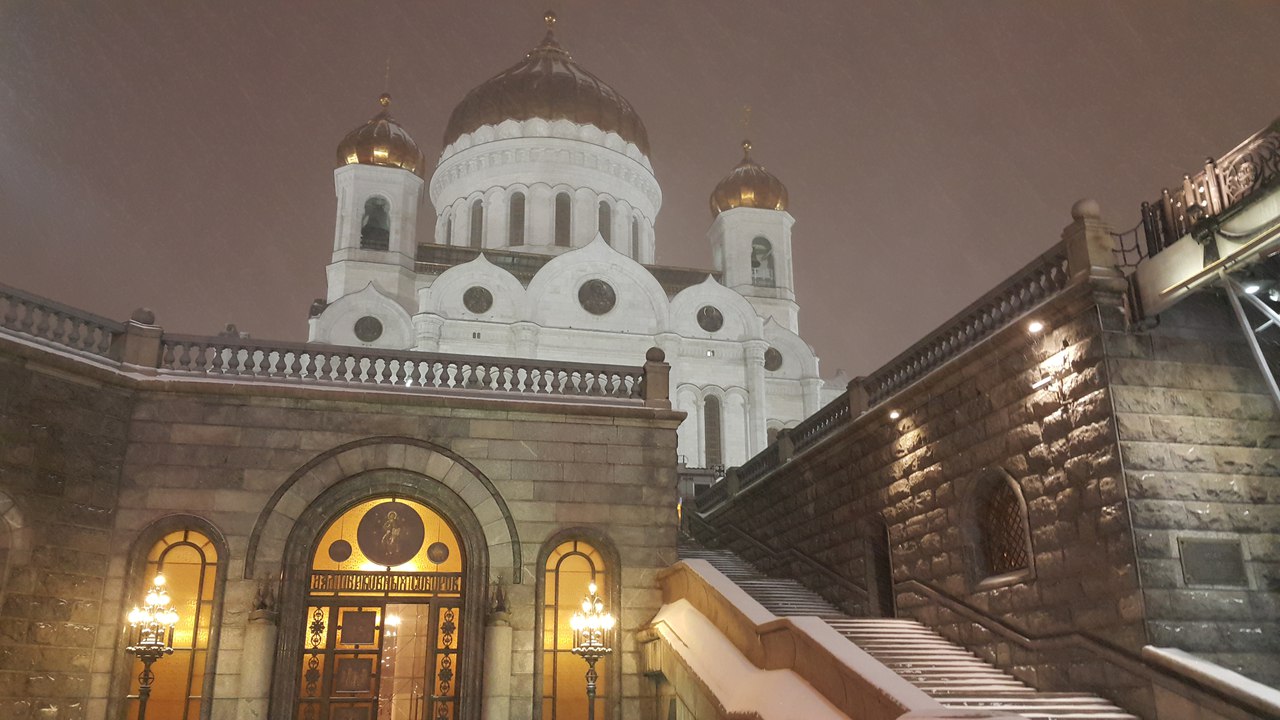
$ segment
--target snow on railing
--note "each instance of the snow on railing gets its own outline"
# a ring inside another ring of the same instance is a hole
[[[0,328],[50,344],[106,358],[112,358],[112,339],[124,332],[124,324],[49,300],[0,283]]]

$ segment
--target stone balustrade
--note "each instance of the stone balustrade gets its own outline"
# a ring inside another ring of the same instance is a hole
[[[3,329],[63,348],[100,357],[111,357],[113,340],[124,332],[124,324],[80,310],[4,285],[0,283],[0,325]]]
[[[462,355],[252,339],[233,336],[201,336],[164,333],[149,311],[139,310],[128,323],[119,323],[0,284],[0,331],[46,345],[90,355],[97,362],[141,371],[148,376],[330,386],[402,392],[546,400],[669,407],[669,367],[661,350],[650,349],[644,365],[628,366]]]

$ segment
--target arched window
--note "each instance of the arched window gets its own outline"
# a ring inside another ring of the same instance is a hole
[[[988,470],[979,479],[970,501],[970,508],[975,545],[974,557],[976,576],[980,586],[1000,585],[1026,580],[1033,575],[1031,542],[1025,501],[1015,480],[1002,470]]]
[[[542,686],[541,720],[580,720],[587,717],[587,702],[584,690],[584,675],[586,667],[582,660],[572,654],[573,638],[570,620],[575,610],[579,609],[591,583],[596,584],[609,612],[617,616],[617,603],[608,573],[618,571],[607,567],[601,550],[585,540],[572,539],[560,543],[551,550],[544,565],[541,605],[542,611]],[[611,658],[607,658],[598,662],[597,711],[603,703],[608,704],[613,689],[611,680],[617,674],[604,671]]]
[[[752,284],[756,286],[772,287],[776,286],[774,258],[770,241],[763,237],[756,237],[752,242],[751,262],[752,276]]]
[[[630,240],[631,250],[631,257],[639,262],[640,258],[640,224],[638,219],[633,218],[631,225],[631,236]]]
[[[612,209],[606,201],[600,201],[598,213],[598,225],[599,233],[607,243],[611,244],[612,216]]]
[[[513,246],[525,244],[525,197],[523,193],[515,193],[510,197],[509,213],[508,244]]]
[[[721,402],[719,398],[713,395],[708,395],[704,400],[703,416],[704,420],[705,466],[710,467],[723,464],[722,431],[722,419]]]
[[[570,227],[571,219],[571,198],[568,192],[560,192],[555,199],[554,226],[554,245],[567,248],[571,243]]]
[[[481,248],[483,243],[484,217],[484,213],[483,200],[477,199],[471,204],[471,221],[469,245],[474,248]]]
[[[215,606],[219,581],[220,559],[216,545],[205,533],[189,528],[180,528],[167,533],[151,545],[140,573],[135,576],[132,595],[135,604],[142,605],[141,600],[157,575],[163,575],[173,606],[180,616],[174,632],[174,654],[151,666],[155,677],[147,708],[150,716],[176,720],[195,720],[209,716],[208,707],[213,687],[214,671],[210,650],[210,640],[217,637]],[[124,717],[135,717],[138,710],[138,676],[144,665],[129,655],[129,689]]]
[[[386,251],[389,247],[389,235],[390,231],[389,204],[386,199],[379,197],[371,197],[365,203],[361,226],[361,238],[360,245],[361,249],[380,250]]]

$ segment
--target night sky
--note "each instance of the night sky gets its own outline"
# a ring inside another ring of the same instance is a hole
[[[295,2],[209,2],[0,0],[0,282],[117,319],[147,305],[170,332],[212,334],[231,321],[257,338],[305,339],[308,304],[321,295],[332,242],[334,150],[341,137],[375,113],[388,57],[394,116],[413,134],[433,167],[449,112],[469,89],[515,62],[541,39],[547,6],[559,12],[558,38],[579,62],[630,99],[647,125],[664,200],[657,224],[659,264],[710,267],[708,193],[740,159],[742,105],[752,105],[753,154],[790,188],[802,336],[819,351],[824,374],[870,372],[1057,241],[1076,198],[1094,196],[1118,231],[1138,223],[1138,204],[1270,122],[1280,111],[1280,76],[1273,61],[1280,3],[1267,1],[957,0],[766,0]],[[429,239],[434,215],[427,200],[420,212],[419,239]]]

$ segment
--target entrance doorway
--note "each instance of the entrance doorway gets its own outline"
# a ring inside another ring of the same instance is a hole
[[[892,569],[892,558],[887,525],[882,521],[871,523],[871,530],[868,546],[868,562],[870,569],[869,577],[872,600],[875,604],[875,613],[881,617],[895,617],[896,613]]]
[[[466,562],[456,531],[439,513],[418,502],[393,496],[365,500],[341,513],[325,528],[312,552],[302,632],[303,637],[296,710],[296,720],[455,720],[459,717],[461,645],[467,640],[463,617]]]

